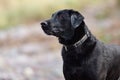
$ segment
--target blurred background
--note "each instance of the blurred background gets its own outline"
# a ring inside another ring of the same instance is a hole
[[[88,27],[95,36],[100,40],[106,43],[109,43],[120,44],[120,0],[0,0],[0,80],[64,80],[62,72],[62,59],[60,51],[62,46],[59,44],[57,38],[50,36],[45,35],[40,26],[40,22],[43,20],[50,18],[51,14],[56,11],[63,9],[73,9],[77,10],[83,14],[85,18],[85,21]]]

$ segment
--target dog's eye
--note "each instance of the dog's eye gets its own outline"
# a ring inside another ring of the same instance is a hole
[[[64,15],[59,15],[59,19],[64,19]]]

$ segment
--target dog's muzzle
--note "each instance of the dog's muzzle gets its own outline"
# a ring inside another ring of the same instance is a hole
[[[45,22],[41,22],[41,26],[44,32],[49,35],[53,35],[59,37],[62,32],[62,31],[57,28],[49,26],[51,25],[47,23],[49,22],[46,21]]]
[[[49,35],[53,35],[53,32],[51,30],[49,24],[48,26],[48,22],[44,21],[46,22],[41,22],[41,26],[44,32]]]
[[[44,30],[48,30],[48,23],[46,22],[41,22],[42,29]]]

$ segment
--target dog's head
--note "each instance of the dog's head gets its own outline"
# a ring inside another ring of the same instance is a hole
[[[42,28],[46,34],[51,35],[55,35],[53,36],[60,37],[66,39],[66,40],[71,39],[74,34],[75,29],[80,26],[80,25],[82,22],[84,18],[79,12],[73,10],[69,10],[65,9],[66,10],[61,10],[57,12],[54,13],[51,18],[41,23]]]

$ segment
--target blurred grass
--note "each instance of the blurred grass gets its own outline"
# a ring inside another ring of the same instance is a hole
[[[104,10],[95,15],[95,18],[99,20],[104,20],[106,18],[111,16],[112,11],[109,9],[105,8]]]
[[[112,41],[112,36],[110,34],[106,34],[106,31],[102,29],[101,29],[97,36],[98,36],[99,40],[101,40],[103,42],[108,43]]]
[[[91,0],[93,1],[87,0],[58,0],[60,1],[52,0],[0,0],[0,29],[6,29],[12,26],[14,26],[18,24],[25,23],[30,23],[35,21],[39,21],[39,20],[47,18],[52,13],[56,10],[67,8],[77,9],[78,10],[83,8],[86,7],[87,4],[92,5],[98,4],[104,1],[102,0]]]
[[[120,0],[117,0],[118,7],[120,7]]]

